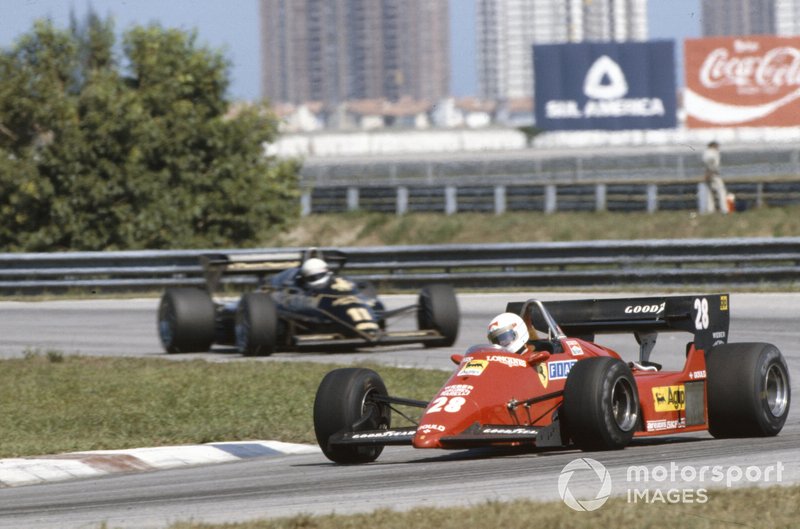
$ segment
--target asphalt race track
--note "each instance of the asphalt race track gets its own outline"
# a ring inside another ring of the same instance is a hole
[[[717,488],[747,484],[734,470],[752,467],[758,485],[774,484],[780,470],[780,484],[800,482],[800,413],[795,405],[781,434],[775,438],[715,440],[705,433],[636,442],[623,451],[586,453],[571,451],[507,452],[469,451],[447,452],[388,447],[376,463],[362,466],[335,466],[320,455],[256,458],[234,463],[22,487],[0,490],[0,528],[49,527],[93,527],[106,520],[111,527],[161,527],[178,520],[218,522],[308,513],[317,514],[367,511],[380,507],[407,508],[430,505],[472,505],[515,498],[559,499],[558,476],[566,464],[580,457],[590,457],[602,463],[610,473],[613,494],[625,496],[636,490],[707,488],[710,499]],[[98,300],[0,303],[4,331],[0,357],[20,357],[24,350],[58,350],[68,354],[163,357],[155,330],[156,299],[139,300]],[[456,344],[450,349],[389,348],[378,351],[328,355],[283,353],[264,359],[243,359],[233,351],[221,349],[210,353],[185,355],[170,358],[206,358],[213,361],[252,361],[307,360],[347,364],[364,359],[383,364],[450,369],[449,355],[485,340],[486,323],[511,300],[522,300],[530,295],[468,294],[458,296],[462,312],[462,331]],[[731,295],[731,342],[768,341],[783,351],[791,371],[793,393],[797,396],[800,373],[800,294],[738,294]],[[670,352],[682,349],[686,336],[663,334],[652,358],[670,368],[679,368],[681,357]],[[597,490],[597,477],[592,473],[576,472],[568,484],[574,495]],[[682,470],[702,468],[719,464],[725,473],[725,481],[701,480]],[[626,359],[634,359],[637,349],[632,337],[598,340],[618,349]],[[646,483],[629,481],[630,465],[644,466],[653,471],[653,479]],[[414,301],[412,296],[385,297],[390,308]],[[657,467],[673,470],[667,481],[655,480]],[[545,294],[540,299],[583,298],[587,295]],[[406,318],[399,326],[413,327],[413,318]]]

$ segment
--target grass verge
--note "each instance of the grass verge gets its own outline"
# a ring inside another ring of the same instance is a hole
[[[164,359],[104,358],[66,356],[56,351],[27,353],[25,358],[0,360],[0,458],[79,451],[260,439],[315,443],[311,412],[316,389],[323,376],[335,366],[310,363],[173,361]],[[435,393],[448,375],[443,372],[382,367],[378,369],[390,391],[408,397],[426,400]]]
[[[800,206],[784,207],[756,208],[728,215],[698,215],[694,212],[682,211],[661,211],[650,214],[642,212],[563,212],[551,214],[536,212],[514,212],[501,215],[470,213],[447,215],[428,213],[416,213],[400,216],[389,214],[358,212],[342,214],[313,215],[298,220],[291,230],[263,241],[262,246],[354,246],[463,243],[497,243],[604,240],[706,238],[800,236]]]
[[[591,512],[575,512],[560,501],[546,502],[523,501],[505,502],[493,501],[471,507],[435,508],[419,508],[406,512],[397,512],[385,509],[363,514],[314,516],[302,515],[286,518],[220,525],[193,523],[179,523],[172,525],[169,529],[360,529],[365,527],[387,529],[434,527],[438,529],[465,529],[495,527],[507,529],[528,529],[532,527],[567,529],[600,528],[662,529],[673,526],[688,529],[728,529],[759,528],[788,529],[797,527],[797,506],[800,502],[800,486],[753,488],[708,491],[708,501],[704,503],[628,503],[625,497],[610,499],[601,509]]]

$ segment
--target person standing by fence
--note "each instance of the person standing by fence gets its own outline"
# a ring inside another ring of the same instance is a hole
[[[720,175],[720,167],[721,163],[719,145],[716,141],[712,141],[707,146],[702,156],[702,160],[705,168],[704,182],[706,186],[706,200],[704,212],[712,213],[718,211],[724,214],[729,213],[727,190],[725,184]]]

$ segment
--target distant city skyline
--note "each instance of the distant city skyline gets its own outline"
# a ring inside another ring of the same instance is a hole
[[[134,25],[144,25],[155,21],[165,27],[173,27],[188,31],[196,29],[199,43],[222,50],[232,63],[230,95],[233,99],[256,100],[260,98],[260,68],[258,0],[223,2],[216,0],[139,0],[135,2],[124,0],[27,0],[23,2],[7,3],[0,18],[0,47],[7,49],[23,34],[31,31],[35,19],[49,18],[59,27],[68,28],[71,10],[82,20],[91,8],[101,16],[114,16],[116,31],[120,33]],[[450,33],[450,93],[457,97],[478,96],[475,19],[475,0],[449,0],[451,28]],[[650,39],[675,39],[679,63],[682,57],[681,39],[701,36],[700,0],[648,0],[648,31]],[[681,78],[681,70],[679,66],[679,83]]]
[[[318,101],[331,105],[353,100],[376,99],[398,100],[407,98],[415,100],[434,101],[449,95],[449,35],[448,0],[396,0],[377,2],[370,0],[324,0],[321,5],[319,0],[260,0],[262,76],[262,96],[279,103],[298,103]]]

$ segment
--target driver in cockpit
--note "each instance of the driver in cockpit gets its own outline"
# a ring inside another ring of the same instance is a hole
[[[490,323],[488,329],[488,338],[491,343],[502,347],[516,354],[522,354],[534,350],[528,343],[531,338],[531,332],[522,318],[516,314],[507,312],[497,315]]]

